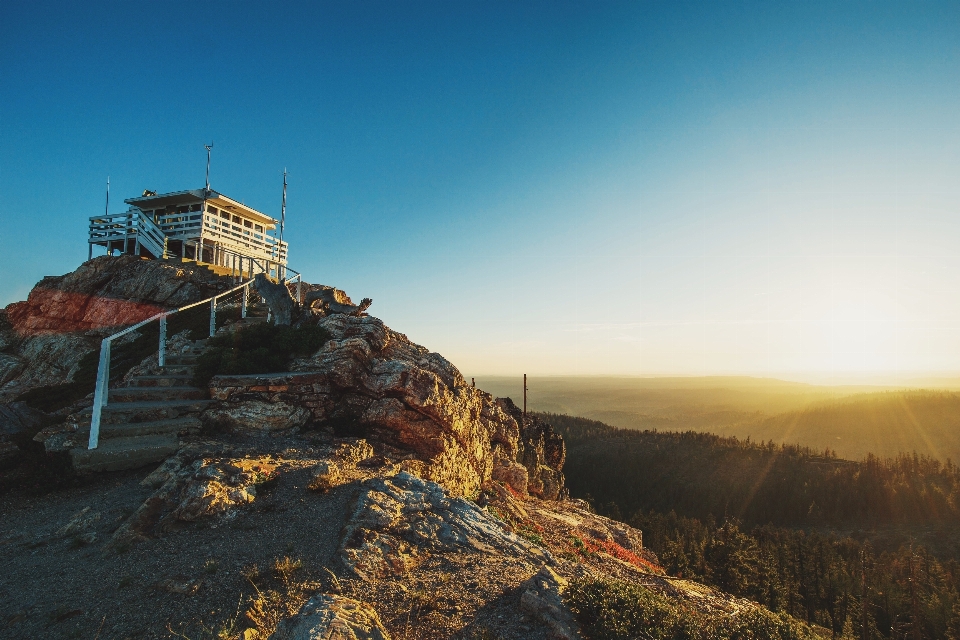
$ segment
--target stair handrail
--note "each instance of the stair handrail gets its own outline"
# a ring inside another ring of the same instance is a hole
[[[247,306],[250,286],[255,282],[253,278],[237,286],[205,299],[171,310],[164,311],[103,339],[101,344],[88,444],[88,449],[96,449],[98,445],[102,408],[108,404],[111,342],[156,320],[160,322],[158,357],[158,365],[162,368],[165,364],[167,318],[171,315],[196,307],[207,302],[211,304],[210,337],[214,336],[216,329],[216,300],[242,289],[243,293],[241,311],[241,317],[247,317]]]

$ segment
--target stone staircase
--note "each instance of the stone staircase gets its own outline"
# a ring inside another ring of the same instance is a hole
[[[74,469],[86,471],[111,471],[135,468],[163,460],[179,449],[179,435],[199,432],[201,425],[198,415],[211,403],[208,390],[191,386],[191,380],[198,355],[202,352],[206,339],[191,343],[183,352],[168,354],[162,374],[133,376],[125,387],[109,389],[108,404],[102,409],[98,448],[90,450],[84,446],[71,449],[70,454]],[[88,437],[92,408],[78,414],[79,423],[88,425],[84,436]]]

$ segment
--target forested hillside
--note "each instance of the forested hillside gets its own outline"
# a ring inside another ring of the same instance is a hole
[[[627,516],[639,510],[673,511],[689,517],[736,517],[749,524],[771,524],[797,526],[875,527],[883,525],[960,524],[960,467],[913,453],[885,459],[869,456],[860,462],[838,459],[832,451],[818,452],[805,448],[721,437],[711,434],[621,430],[590,420],[542,413],[567,439],[569,454],[565,470],[572,492],[589,496]]]
[[[586,417],[617,427],[637,430],[694,431],[766,442],[810,447],[816,450],[831,449],[842,458],[857,460],[870,453],[880,457],[895,457],[901,452],[914,452],[944,461],[960,462],[960,380],[929,380],[933,386],[926,390],[871,386],[819,386],[778,380],[738,377],[672,378],[533,378],[529,380],[528,406],[535,411]],[[514,378],[477,378],[478,386],[498,396],[518,397],[523,383]]]
[[[880,393],[867,393],[813,404],[805,408],[758,420],[737,428],[737,435],[749,435],[758,440],[805,444],[810,446],[829,447],[848,459],[859,459],[871,454],[879,456],[895,456],[902,452],[916,452],[945,461],[960,461],[960,394],[946,391],[891,391]]]
[[[599,511],[642,529],[646,546],[658,554],[668,572],[711,584],[832,630],[840,637],[896,638],[917,632],[920,638],[960,638],[960,569],[955,531],[960,523],[960,468],[912,453],[887,460],[871,456],[859,462],[838,459],[832,452],[738,440],[708,434],[621,430],[589,419],[540,414],[565,436],[569,448],[565,474],[573,496],[590,499]],[[937,554],[911,540],[918,532],[938,543]]]

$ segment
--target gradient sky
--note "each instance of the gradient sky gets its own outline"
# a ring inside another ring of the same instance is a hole
[[[21,299],[42,276],[70,271],[86,258],[86,219],[103,211],[105,178],[112,178],[111,212],[147,188],[162,192],[203,187],[206,142],[214,140],[212,187],[265,212],[279,216],[282,169],[289,169],[288,228],[291,264],[309,280],[342,287],[355,299],[373,297],[372,313],[457,364],[465,374],[743,374],[787,376],[960,372],[960,3],[769,3],[351,2],[319,3],[189,2],[44,3],[5,1],[0,10],[0,305]]]

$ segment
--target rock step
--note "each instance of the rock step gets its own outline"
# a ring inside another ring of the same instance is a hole
[[[163,375],[185,375],[191,377],[195,368],[194,364],[173,364],[167,363],[163,368],[162,366]],[[150,376],[142,376],[146,378]]]
[[[131,387],[176,387],[189,386],[189,383],[192,378],[192,372],[172,372],[158,375],[147,375],[137,376],[131,379],[129,383]]]
[[[192,413],[196,414],[201,412],[214,401],[210,400],[170,400],[166,401],[123,402],[108,404],[102,408],[101,417],[101,425],[108,424],[134,423],[156,421],[182,417]],[[76,415],[89,424],[92,408],[88,408]]]
[[[179,442],[175,434],[167,434],[145,437],[124,437],[102,440],[96,449],[87,449],[83,447],[74,448],[70,452],[73,468],[79,471],[115,471],[135,468],[162,461],[178,450]]]
[[[195,400],[209,399],[209,390],[190,386],[132,386],[109,390],[109,403],[118,402],[116,403],[174,400]]]
[[[165,359],[165,365],[195,365],[198,357],[198,353],[184,353],[182,354],[168,354]]]
[[[190,415],[178,418],[134,423],[109,423],[101,425],[99,437],[101,442],[109,439],[158,435],[175,435],[187,433],[197,433],[201,428],[202,424],[198,417]],[[89,425],[77,432],[89,437]]]

